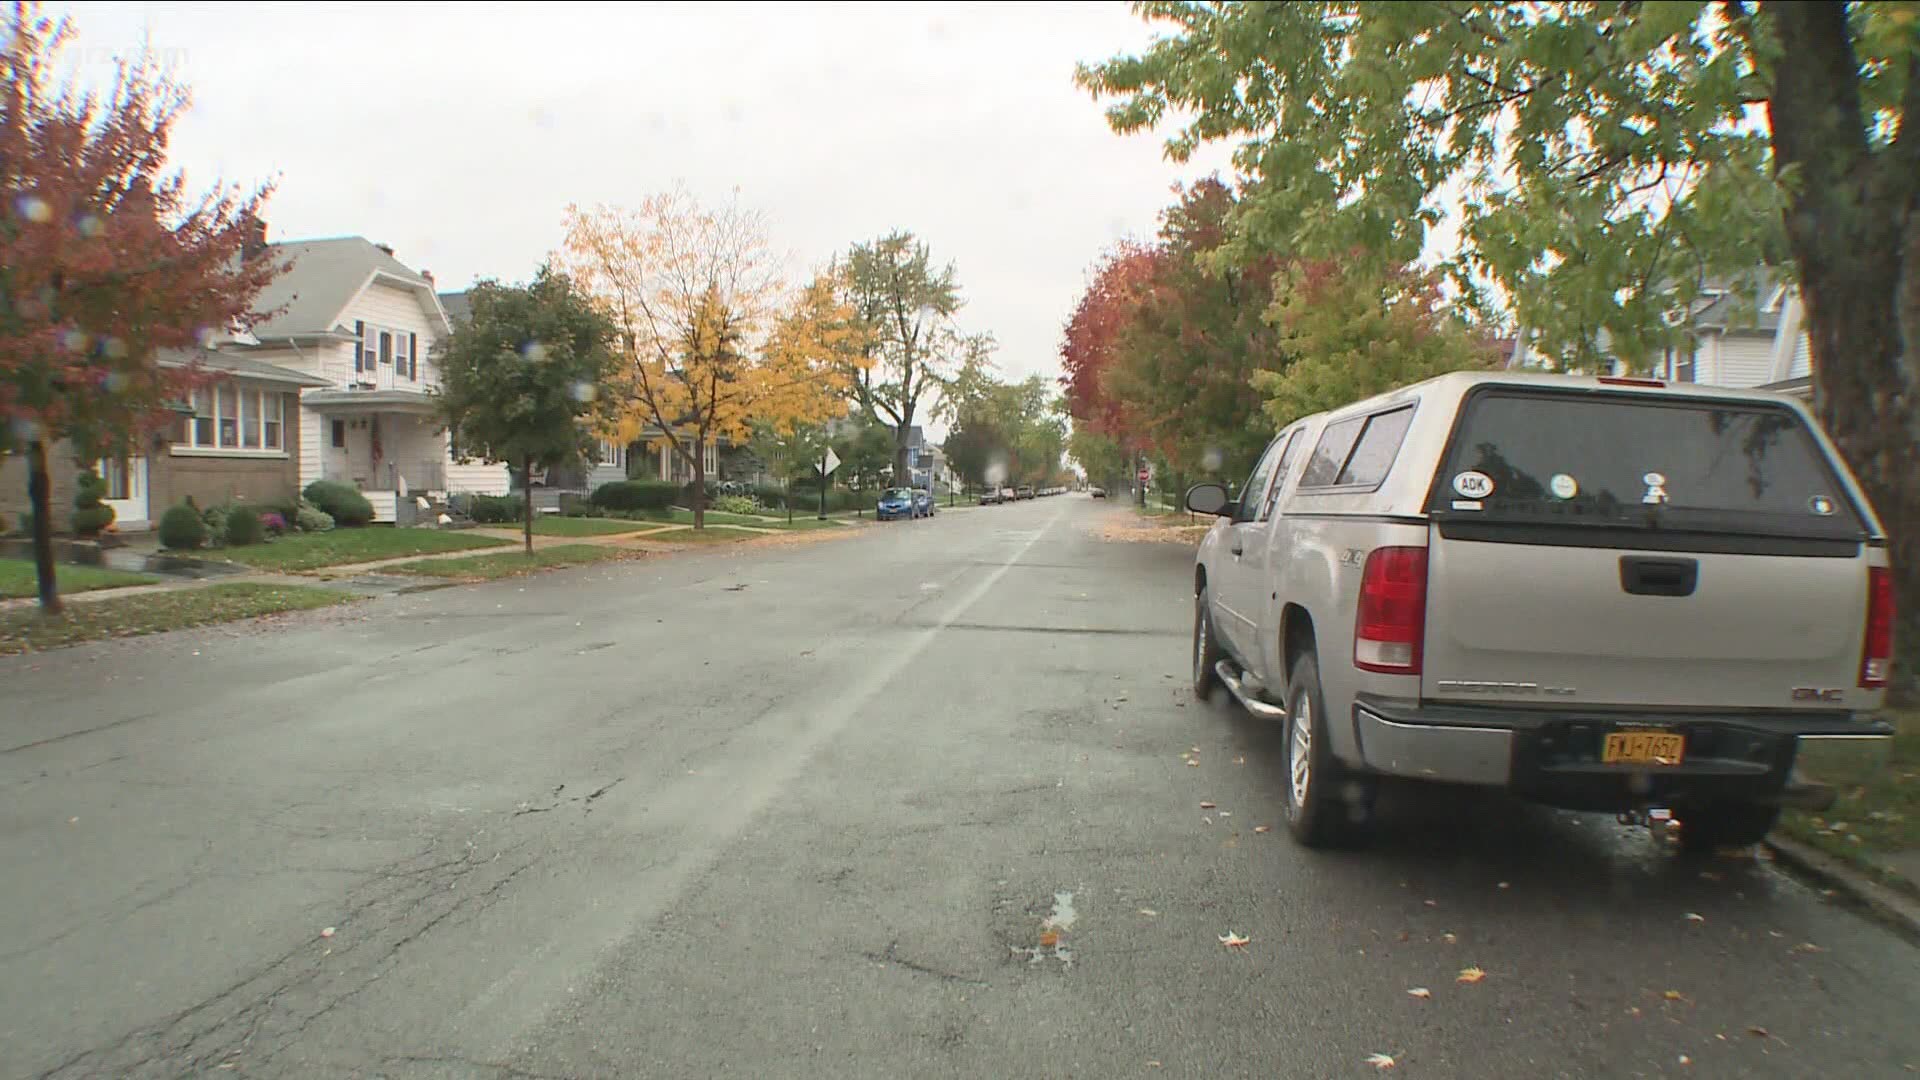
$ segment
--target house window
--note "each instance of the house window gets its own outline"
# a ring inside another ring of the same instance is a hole
[[[398,333],[394,334],[395,342],[395,349],[394,358],[396,377],[405,377],[408,370],[410,357],[409,348],[409,335],[405,333]]]
[[[626,448],[624,444],[606,440],[602,440],[600,447],[600,456],[601,464],[614,467],[624,471],[626,467],[627,459]]]
[[[331,423],[331,447],[338,449],[344,449],[346,442],[346,424],[344,420],[334,419]]]
[[[230,384],[193,391],[192,400],[193,415],[186,433],[185,445],[200,450],[275,451],[284,450],[284,395],[279,392],[240,388]]]
[[[215,445],[216,422],[213,393],[211,389],[203,388],[194,391],[192,399],[194,413],[190,433],[190,445],[198,447],[211,447]]]
[[[238,449],[239,443],[238,390],[230,384],[221,386],[217,389],[216,398],[218,410],[218,447],[225,449]]]
[[[390,365],[393,359],[392,348],[393,333],[386,331],[381,331],[379,335],[379,362],[383,365]]]

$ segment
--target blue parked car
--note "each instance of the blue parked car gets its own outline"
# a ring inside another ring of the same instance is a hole
[[[899,518],[911,519],[920,516],[912,490],[903,488],[887,489],[879,499],[876,508],[876,518],[881,521],[893,520]]]

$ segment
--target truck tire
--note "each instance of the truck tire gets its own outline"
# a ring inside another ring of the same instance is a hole
[[[1204,703],[1210,701],[1214,691],[1221,685],[1215,666],[1225,656],[1218,644],[1211,621],[1207,586],[1202,583],[1196,595],[1192,655],[1192,684],[1194,697]]]
[[[1779,807],[1762,804],[1737,802],[1715,802],[1675,808],[1675,815],[1681,823],[1681,850],[1691,854],[1710,854],[1720,848],[1749,846],[1761,842],[1775,825],[1781,812]]]
[[[1312,848],[1340,847],[1362,838],[1372,814],[1373,778],[1350,774],[1333,755],[1327,735],[1328,719],[1318,678],[1317,657],[1313,651],[1305,651],[1295,660],[1288,684],[1285,753],[1286,816],[1290,833],[1300,844]]]

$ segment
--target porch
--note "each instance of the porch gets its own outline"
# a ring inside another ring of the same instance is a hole
[[[420,497],[438,502],[449,491],[449,443],[427,394],[392,391],[335,391],[308,395],[301,403],[321,414],[323,434],[320,461],[320,478],[351,485],[365,494],[374,507],[374,521],[384,523],[408,523]]]

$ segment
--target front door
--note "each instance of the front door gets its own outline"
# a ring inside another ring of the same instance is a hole
[[[124,525],[144,524],[149,521],[148,485],[148,462],[142,455],[126,458],[100,460],[95,469],[106,484],[106,493],[102,501],[114,510],[116,524]]]

